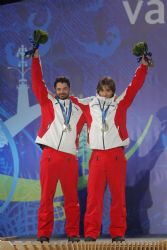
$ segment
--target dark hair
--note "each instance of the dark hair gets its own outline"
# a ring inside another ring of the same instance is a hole
[[[54,83],[54,87],[55,89],[58,82],[62,83],[66,83],[70,89],[70,81],[67,77],[63,76],[61,76],[57,78],[56,79]]]
[[[112,89],[113,94],[114,94],[116,90],[116,86],[115,83],[111,77],[106,76],[102,78],[99,80],[99,81],[96,89],[98,94],[99,94],[99,93],[103,88],[105,86],[109,88],[111,91]]]

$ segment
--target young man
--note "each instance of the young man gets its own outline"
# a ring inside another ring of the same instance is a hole
[[[66,221],[65,230],[69,241],[79,241],[79,231],[80,211],[77,192],[78,176],[78,165],[76,156],[76,152],[78,143],[78,138],[85,121],[83,113],[80,107],[72,102],[70,98],[70,82],[68,78],[62,77],[57,78],[54,84],[55,92],[55,96],[51,95],[48,91],[43,80],[38,51],[37,49],[32,60],[32,89],[41,107],[41,124],[36,141],[43,149],[40,164],[41,199],[38,214],[38,240],[42,242],[45,241],[49,241],[52,231],[54,223],[54,214],[53,201],[58,180],[60,180],[61,185],[64,196],[64,206],[66,217]]]
[[[81,107],[86,117],[88,128],[88,139],[91,150],[92,148],[92,153],[89,165],[88,190],[87,205],[84,224],[85,234],[85,241],[95,241],[100,233],[102,220],[103,200],[104,192],[107,181],[111,192],[112,200],[110,210],[110,216],[111,222],[109,231],[113,241],[124,241],[124,237],[126,229],[126,216],[125,193],[126,171],[126,160],[124,152],[124,147],[128,146],[129,142],[128,134],[126,126],[126,114],[128,109],[144,82],[147,72],[148,63],[143,58],[141,66],[137,70],[131,83],[120,97],[116,97],[115,92],[116,89],[114,81],[109,77],[105,77],[98,82],[97,89],[97,94],[88,105],[81,104],[74,96],[72,100]]]

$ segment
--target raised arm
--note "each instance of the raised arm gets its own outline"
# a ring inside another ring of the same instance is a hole
[[[41,66],[39,55],[39,53],[37,49],[32,59],[32,89],[38,101],[41,105],[43,105],[48,102],[48,92],[47,88],[43,79],[43,76]]]
[[[123,93],[119,96],[117,100],[118,102],[122,101],[125,106],[128,107],[130,106],[138,92],[140,90],[144,83],[147,73],[148,68],[148,64],[147,61],[143,60],[145,59],[143,57],[142,60],[141,64],[137,69],[133,78],[131,82]]]

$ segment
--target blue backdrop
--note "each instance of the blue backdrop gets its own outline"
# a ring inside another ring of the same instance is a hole
[[[105,75],[110,75],[116,82],[118,95],[124,90],[130,81],[137,66],[137,60],[132,54],[132,45],[139,41],[146,41],[154,55],[155,67],[150,69],[144,86],[136,98],[128,113],[128,127],[131,143],[125,154],[128,160],[126,196],[127,194],[127,219],[128,227],[126,235],[167,234],[167,201],[166,197],[167,181],[167,100],[166,80],[167,76],[166,65],[167,51],[166,47],[167,29],[166,19],[167,11],[165,1],[155,0],[142,1],[134,0],[41,0],[35,1],[25,0],[21,2],[0,6],[0,134],[0,236],[31,236],[36,235],[37,217],[37,210],[39,206],[40,195],[39,174],[39,161],[41,152],[34,142],[40,122],[40,110],[31,88],[31,74],[30,70],[31,60],[24,57],[24,52],[30,47],[29,38],[32,34],[34,29],[45,29],[49,34],[49,40],[40,49],[44,77],[49,89],[53,92],[53,83],[57,75],[67,75],[72,81],[72,93],[77,96],[82,97],[94,95],[98,79]],[[86,129],[85,127],[80,138],[79,159],[79,182],[78,187],[81,209],[81,235],[83,232],[83,219],[85,210],[88,167],[88,162],[91,152],[86,146]],[[59,235],[64,234],[64,225],[65,217],[63,207],[63,198],[60,186],[58,186],[56,197],[54,202],[55,224],[53,235]],[[104,207],[102,231],[103,236],[108,234],[109,220],[109,206],[112,201],[107,187],[104,199]]]

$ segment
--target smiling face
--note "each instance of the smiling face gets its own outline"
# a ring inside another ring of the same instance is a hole
[[[56,79],[54,83],[54,87],[56,94],[56,96],[63,100],[67,99],[68,97],[69,99],[70,91],[70,81],[67,77],[63,76],[61,76],[57,78]]]
[[[57,82],[55,87],[56,95],[57,96],[61,99],[64,100],[68,98],[70,93],[70,88],[67,83],[61,82]]]

